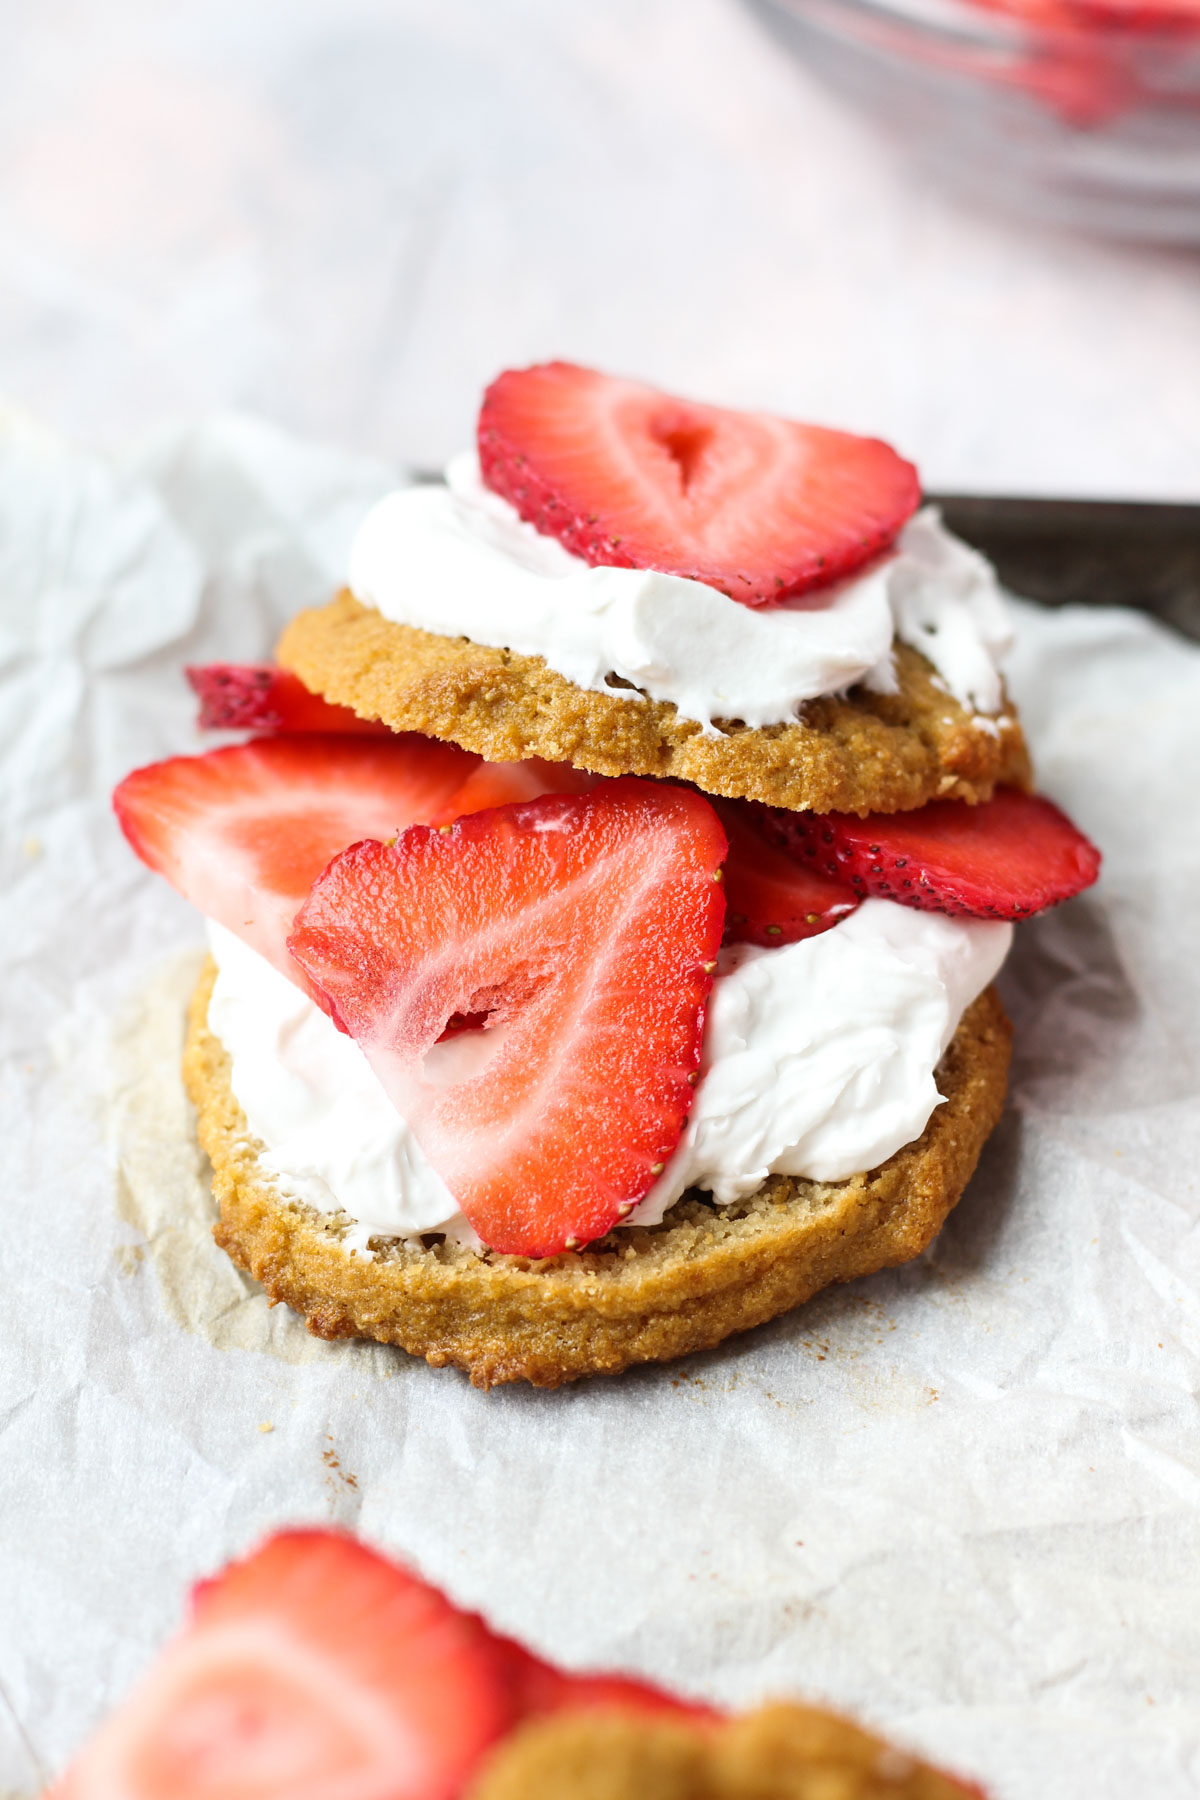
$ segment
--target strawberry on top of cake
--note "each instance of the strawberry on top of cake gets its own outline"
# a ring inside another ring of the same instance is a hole
[[[649,387],[560,362],[502,374],[483,397],[475,450],[450,462],[446,485],[428,484],[386,495],[366,519],[351,553],[348,584],[355,597],[397,623],[537,657],[583,690],[668,702],[711,735],[727,719],[757,728],[793,721],[803,703],[863,683],[881,695],[897,692],[896,639],[926,655],[950,694],[987,723],[1005,714],[998,664],[1011,639],[990,566],[922,511],[917,471],[884,443],[841,431],[679,400]]]

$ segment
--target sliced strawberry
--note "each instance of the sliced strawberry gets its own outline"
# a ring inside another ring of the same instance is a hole
[[[682,1716],[699,1723],[716,1723],[724,1716],[711,1707],[683,1700],[654,1685],[618,1675],[566,1673],[537,1657],[512,1640],[496,1639],[508,1658],[516,1705],[522,1717],[593,1708],[613,1708]]]
[[[526,760],[497,763],[481,761],[462,786],[430,822],[439,825],[478,811],[535,798],[548,793],[584,793],[605,779],[562,762],[552,762],[531,758]]]
[[[332,732],[379,736],[391,736],[390,729],[380,721],[363,720],[350,708],[330,703],[306,688],[296,675],[271,664],[215,664],[185,667],[185,676],[202,703],[197,723],[201,729],[247,730],[257,732]]]
[[[113,802],[120,824],[136,853],[204,913],[237,934],[293,980],[302,980],[285,947],[288,931],[314,880],[334,855],[364,837],[390,838],[414,822],[434,815],[472,771],[479,758],[457,747],[411,734],[371,742],[346,736],[300,735],[261,739],[191,757],[176,757],[132,772],[115,790]]]
[[[357,844],[329,865],[299,914],[288,946],[341,1025],[357,1039],[427,1156],[487,1245],[504,1252],[542,1257],[589,1242],[617,1223],[648,1190],[679,1139],[699,1061],[704,1007],[722,929],[725,899],[718,878],[726,841],[714,811],[698,793],[624,778],[581,796],[551,796],[475,814],[439,828],[413,827],[393,845]],[[487,1021],[438,1043],[449,1020]]]
[[[761,809],[763,828],[803,864],[852,885],[859,894],[888,898],[918,909],[970,916],[1010,919],[1023,918],[1077,894],[1097,879],[1101,854],[1049,800],[1006,788],[997,790],[991,801],[973,806],[955,800],[936,801],[909,812],[860,818],[849,815],[816,815]]]
[[[757,811],[741,801],[713,800],[729,840],[725,874],[726,904],[725,943],[745,942],[770,947],[791,943],[827,930],[858,907],[860,896],[850,887],[780,849],[764,835]]]
[[[494,1637],[478,1618],[458,1612],[438,1591],[347,1537],[323,1530],[283,1532],[195,1592],[192,1619],[128,1702],[100,1729],[53,1794],[53,1800],[326,1800],[454,1800],[482,1753],[515,1722],[514,1686]]]
[[[459,1611],[431,1585],[339,1532],[287,1530],[193,1591],[191,1618],[136,1691],[92,1739],[46,1800],[339,1800],[456,1800],[490,1745],[527,1717],[597,1707],[675,1714],[701,1725],[720,1722],[721,1714],[631,1678],[567,1674],[492,1631],[478,1616]]]
[[[1200,3],[1196,0],[1064,0],[1071,15],[1082,28],[1125,33],[1175,34],[1184,39],[1200,31]]]
[[[920,500],[917,471],[882,442],[822,427],[681,400],[634,381],[613,378],[576,365],[557,362],[503,373],[486,391],[478,422],[478,444],[483,480],[529,522],[590,564],[655,569],[701,581],[752,607],[774,604],[845,576],[889,546]]]
[[[766,839],[754,810],[745,803],[706,796],[719,814],[729,842],[725,871],[726,916],[724,942],[748,942],[773,948],[828,929],[857,906],[860,898],[852,889],[800,863]],[[512,803],[544,793],[589,791],[604,779],[562,764],[531,760],[499,764],[483,762],[431,823],[442,824],[486,807]],[[463,1028],[463,1021],[454,1020],[446,1032]]]

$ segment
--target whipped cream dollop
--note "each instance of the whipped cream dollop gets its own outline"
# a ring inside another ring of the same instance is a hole
[[[926,913],[871,899],[841,924],[818,936],[781,948],[734,947],[722,953],[706,1016],[701,1078],[684,1133],[669,1166],[625,1224],[655,1224],[688,1186],[706,1189],[721,1203],[745,1197],[776,1171],[831,1182],[872,1168],[921,1134],[939,1100],[935,1070],[964,1010],[997,972],[1011,941],[1011,925]],[[303,993],[233,934],[210,923],[210,943],[219,971],[209,1007],[209,1026],[231,1055],[231,1087],[264,1151],[260,1165],[282,1191],[324,1213],[345,1213],[355,1222],[343,1243],[364,1251],[371,1236],[410,1237],[437,1231],[477,1247],[480,1241],[387,1097],[361,1051]]]
[[[734,945],[721,953],[706,1016],[700,1082],[676,1153],[632,1220],[655,1224],[689,1186],[709,1190],[720,1204],[745,1198],[775,1173],[831,1182],[872,1169],[922,1133],[940,1099],[934,1072],[967,1007],[995,976],[1012,942],[1010,923],[952,918],[871,898],[838,925],[814,938],[776,949]]]
[[[479,1240],[384,1091],[356,1041],[339,1031],[307,995],[238,937],[210,919],[208,926],[210,949],[219,970],[208,1007],[208,1025],[231,1057],[231,1085],[252,1133],[266,1146],[259,1165],[283,1192],[324,1213],[345,1212],[356,1222],[345,1240],[348,1248],[364,1248],[370,1236],[416,1236],[437,1230],[478,1246]]]
[[[474,453],[452,460],[445,483],[407,488],[383,497],[365,518],[352,547],[348,582],[355,596],[394,622],[539,657],[576,686],[638,703],[644,696],[669,702],[712,734],[715,720],[740,720],[753,728],[795,720],[804,702],[865,680],[877,692],[897,691],[892,649],[896,637],[925,654],[948,691],[966,707],[984,716],[998,713],[1004,699],[998,664],[1011,645],[1011,633],[991,565],[944,529],[934,509],[925,509],[906,524],[893,551],[846,580],[771,608],[748,608],[702,582],[654,571],[589,565],[521,519],[511,504],[484,487]]]

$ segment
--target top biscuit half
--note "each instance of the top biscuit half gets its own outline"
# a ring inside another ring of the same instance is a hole
[[[794,810],[864,814],[908,810],[939,798],[985,801],[997,785],[1029,786],[1025,740],[962,589],[962,569],[930,569],[930,524],[905,528],[920,499],[915,471],[878,440],[687,402],[563,363],[503,374],[484,395],[476,464],[451,488],[384,502],[359,536],[347,592],[292,621],[278,645],[277,659],[314,693],[392,728],[453,741],[495,763],[541,757],[607,776],[634,774],[687,780],[706,792]],[[944,659],[957,641],[987,674],[987,705]],[[825,661],[805,667],[810,618]],[[970,557],[943,534],[931,555]],[[923,589],[942,583],[933,610]]]

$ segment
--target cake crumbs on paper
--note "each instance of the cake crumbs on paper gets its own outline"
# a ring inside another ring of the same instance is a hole
[[[358,1489],[357,1476],[344,1468],[334,1447],[331,1435],[326,1433],[327,1442],[330,1447],[321,1452],[321,1457],[328,1470],[350,1489]]]
[[[268,1420],[259,1423],[257,1428],[260,1433],[267,1434],[272,1433],[275,1428],[274,1423]]]

